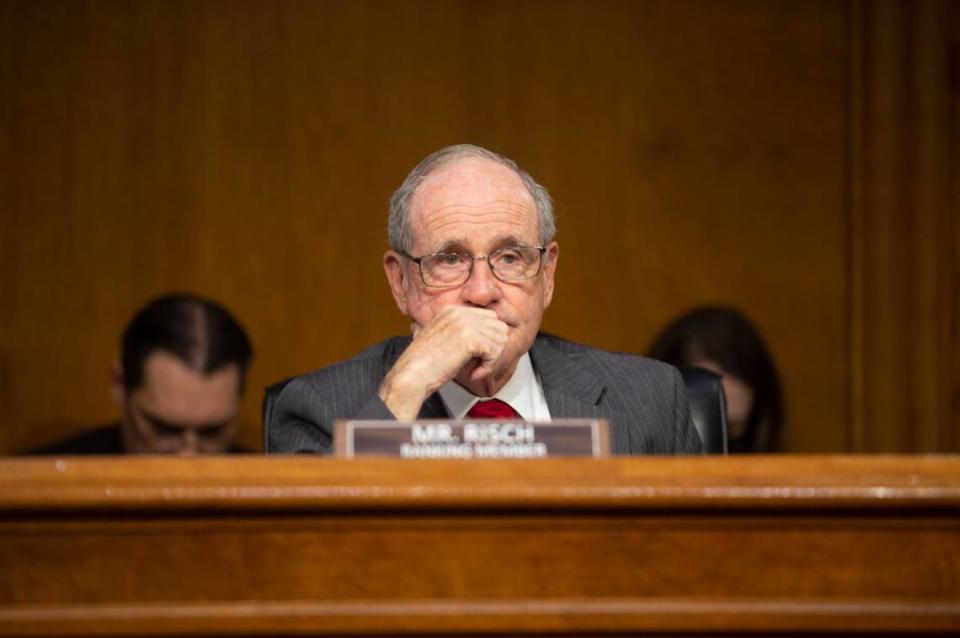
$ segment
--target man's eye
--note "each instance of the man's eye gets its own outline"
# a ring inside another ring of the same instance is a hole
[[[454,253],[444,253],[437,256],[436,264],[444,266],[455,266],[460,263],[462,258],[460,254]]]
[[[524,257],[520,251],[515,249],[507,249],[500,252],[494,257],[497,264],[508,266],[515,265],[524,261]]]
[[[181,429],[175,426],[154,422],[153,425],[156,434],[160,436],[167,436],[171,437],[180,435]]]
[[[225,429],[225,425],[213,425],[196,428],[198,436],[211,439],[220,437],[223,433]]]

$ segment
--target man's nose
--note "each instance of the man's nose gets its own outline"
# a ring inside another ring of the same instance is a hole
[[[500,282],[493,274],[491,265],[488,259],[484,258],[475,260],[472,273],[462,289],[463,300],[473,305],[484,307],[497,300],[502,296]]]
[[[184,456],[191,456],[198,455],[200,451],[199,446],[199,437],[194,429],[190,428],[184,428],[181,443],[181,447],[177,454]]]

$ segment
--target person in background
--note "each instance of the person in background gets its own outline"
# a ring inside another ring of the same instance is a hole
[[[721,375],[726,402],[729,448],[732,453],[754,452],[761,453],[782,451],[782,431],[785,414],[780,379],[768,350],[755,327],[735,309],[726,307],[700,307],[686,313],[669,324],[654,341],[648,352],[650,357],[681,367],[700,367]]]
[[[112,395],[120,411],[120,421],[27,453],[37,455],[78,455],[130,453],[196,455],[247,451],[234,444],[246,373],[252,354],[251,344],[243,328],[227,310],[213,301],[188,294],[172,294],[155,299],[138,311],[122,334],[120,361],[113,366]]]

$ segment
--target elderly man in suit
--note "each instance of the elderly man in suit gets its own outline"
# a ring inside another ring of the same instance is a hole
[[[277,397],[268,433],[268,452],[327,452],[331,446],[334,419],[514,418],[543,422],[555,418],[606,418],[610,422],[612,451],[621,454],[668,454],[700,452],[700,441],[692,424],[680,376],[675,369],[652,360],[588,348],[539,333],[543,313],[552,300],[559,252],[551,199],[546,190],[508,158],[476,146],[462,145],[443,148],[424,159],[409,175],[391,199],[388,227],[390,249],[383,258],[385,273],[399,311],[411,319],[412,336],[390,338],[346,361],[291,380]]]

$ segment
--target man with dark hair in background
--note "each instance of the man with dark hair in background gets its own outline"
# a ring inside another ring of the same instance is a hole
[[[137,453],[194,455],[245,451],[233,444],[240,409],[246,371],[252,354],[251,344],[243,328],[227,310],[210,300],[187,294],[162,296],[150,302],[133,317],[122,337],[120,362],[114,365],[112,394],[122,413],[120,421],[31,452],[42,455],[72,455]]]

